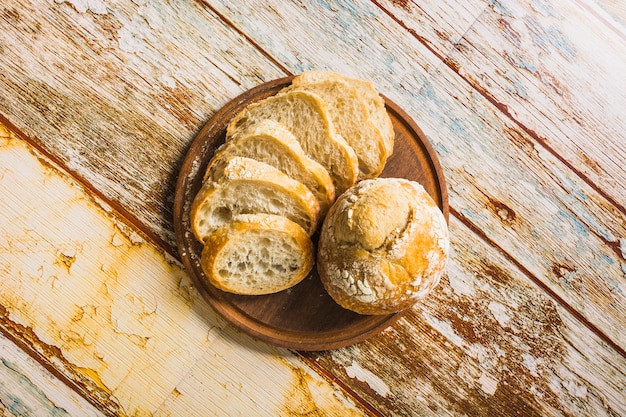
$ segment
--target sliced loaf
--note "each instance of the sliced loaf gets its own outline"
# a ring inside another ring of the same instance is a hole
[[[324,101],[316,94],[304,91],[286,91],[249,105],[237,115],[228,125],[226,135],[227,141],[245,132],[249,126],[262,120],[269,119],[282,123],[293,133],[308,156],[315,160],[327,169],[333,181],[337,194],[340,194],[356,182],[358,175],[358,160],[354,151],[342,137],[336,132]]]
[[[273,293],[289,288],[304,279],[314,265],[313,245],[307,233],[297,224],[283,217],[269,214],[240,215],[208,236],[201,256],[201,265],[210,283],[216,287],[228,292],[247,295],[257,295]]]
[[[249,126],[245,132],[228,141],[218,149],[214,157],[223,159],[234,156],[241,156],[251,158],[268,164],[278,169],[292,178],[304,184],[316,197],[320,205],[321,215],[325,214],[334,200],[335,190],[332,180],[327,170],[321,165],[306,155],[300,144],[290,130],[281,123],[269,119],[260,121]],[[208,169],[205,178],[210,174]]]
[[[218,228],[231,221],[235,215],[261,213],[281,215],[288,218],[301,226],[309,235],[314,233],[320,218],[320,209],[318,201],[308,188],[270,165],[246,157],[229,157],[212,159],[207,178],[192,204],[190,215],[192,231],[197,239],[203,242]]]
[[[358,158],[359,164],[359,179],[375,178],[383,171],[387,158],[387,152],[384,140],[380,130],[376,126],[370,115],[368,103],[356,87],[342,78],[329,76],[325,78],[308,76],[310,73],[306,72],[293,79],[290,90],[298,89],[312,92],[317,94],[326,102],[333,124],[338,132],[354,150]]]

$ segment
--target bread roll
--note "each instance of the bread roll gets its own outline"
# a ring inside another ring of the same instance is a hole
[[[429,292],[438,284],[446,263],[449,245],[449,239],[446,221],[440,209],[420,184],[401,178],[379,178],[360,182],[340,196],[329,211],[322,227],[318,250],[318,270],[322,283],[333,299],[343,307],[361,314],[387,314],[397,312],[408,308]]]
[[[313,245],[307,233],[297,224],[281,216],[266,214],[238,215],[230,222],[219,228],[206,239],[201,259],[201,265],[210,283],[216,287],[228,292],[246,295],[257,295],[273,293],[289,288],[304,279],[312,268],[314,262]]]

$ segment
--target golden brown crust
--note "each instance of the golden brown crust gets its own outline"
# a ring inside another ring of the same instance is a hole
[[[364,314],[388,314],[408,308],[434,288],[438,283],[446,264],[449,240],[446,222],[439,208],[419,184],[403,179],[390,178],[363,181],[344,193],[330,210],[322,227],[318,252],[318,271],[325,287],[333,299],[345,308]]]

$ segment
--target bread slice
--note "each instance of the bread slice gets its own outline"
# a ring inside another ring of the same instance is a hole
[[[216,287],[228,292],[247,295],[257,295],[274,293],[289,288],[304,279],[312,268],[314,263],[313,244],[306,232],[297,224],[281,216],[269,214],[240,215],[208,236],[201,256],[201,265],[210,283]]]
[[[292,132],[281,123],[271,120],[262,120],[257,123],[252,124],[246,131],[221,146],[217,151],[214,158],[225,158],[235,156],[241,156],[251,158],[268,164],[278,169],[289,176],[305,185],[315,196],[319,203],[322,217],[327,211],[335,198],[335,188],[327,170],[317,162],[307,156]],[[204,177],[208,176],[209,169]]]
[[[322,165],[330,173],[337,194],[340,194],[351,186],[355,184],[358,176],[358,160],[354,151],[341,136],[337,134],[328,113],[327,107],[323,100],[316,94],[304,91],[287,91],[249,105],[236,116],[228,125],[226,135],[226,141],[244,133],[249,126],[262,120],[269,119],[282,123],[294,134],[307,155]]]
[[[359,93],[367,104],[370,119],[372,120],[382,136],[385,145],[387,158],[393,154],[395,134],[392,122],[386,109],[385,102],[371,81],[357,78],[353,78],[334,72],[312,71],[307,71],[300,74],[301,79],[307,82],[322,82],[326,80],[342,80],[348,83],[358,90]]]
[[[333,124],[339,133],[354,150],[358,158],[359,164],[359,179],[367,179],[379,176],[385,165],[387,158],[387,152],[384,140],[380,130],[375,125],[371,117],[367,102],[356,87],[342,78],[329,76],[325,77],[309,76],[311,72],[306,72],[293,79],[290,90],[299,89],[316,93],[324,100],[327,105]]]
[[[313,194],[301,183],[293,179],[270,165],[246,157],[228,157],[211,160],[209,175],[193,201],[190,213],[191,227],[196,238],[202,243],[218,228],[231,221],[234,216],[241,214],[267,213],[285,216],[298,224],[310,235],[314,233],[320,218],[319,204]]]

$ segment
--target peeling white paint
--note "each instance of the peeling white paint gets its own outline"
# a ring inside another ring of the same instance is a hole
[[[482,391],[489,395],[493,395],[496,391],[498,386],[499,381],[491,376],[485,373],[483,373],[478,380],[480,384]]]
[[[160,76],[160,80],[163,85],[170,88],[176,88],[176,80],[172,77],[168,75],[164,74]]]
[[[129,53],[140,52],[145,49],[145,44],[139,35],[131,30],[127,27],[122,27],[118,33],[118,43],[121,50]]]
[[[370,371],[362,367],[356,362],[352,361],[351,365],[346,367],[346,371],[347,375],[351,378],[355,378],[360,381],[367,383],[377,394],[384,397],[392,393],[389,387],[381,378]]]
[[[474,295],[474,290],[471,284],[466,281],[463,272],[457,269],[457,266],[453,263],[449,261],[448,268],[448,275],[450,286],[456,294],[467,296],[471,296],[470,297]]]
[[[511,317],[508,313],[508,308],[504,305],[495,301],[491,301],[488,306],[489,309],[494,317],[502,327],[507,327],[509,323]]]
[[[537,371],[537,366],[539,362],[539,360],[535,357],[529,354],[522,354],[523,362],[524,366],[529,370],[532,376],[536,377],[540,376],[539,375]]]
[[[570,380],[571,381],[563,381],[562,384],[567,390],[570,394],[574,396],[579,398],[584,399],[587,397],[587,387],[583,385],[579,385],[575,382]]]
[[[107,12],[106,3],[102,0],[55,0],[56,4],[67,3],[74,7],[78,12],[83,13],[89,11],[96,14],[106,14]]]
[[[207,334],[207,340],[208,342],[212,342],[216,340],[219,336],[222,330],[220,327],[215,326],[211,326],[208,331]]]
[[[113,236],[111,240],[111,244],[113,247],[117,247],[121,246],[125,243],[125,239],[116,232]]]
[[[439,320],[431,316],[424,316],[429,325],[439,332],[451,342],[455,345],[462,348],[462,347],[466,346],[464,339],[454,332],[454,331],[449,323]]]

